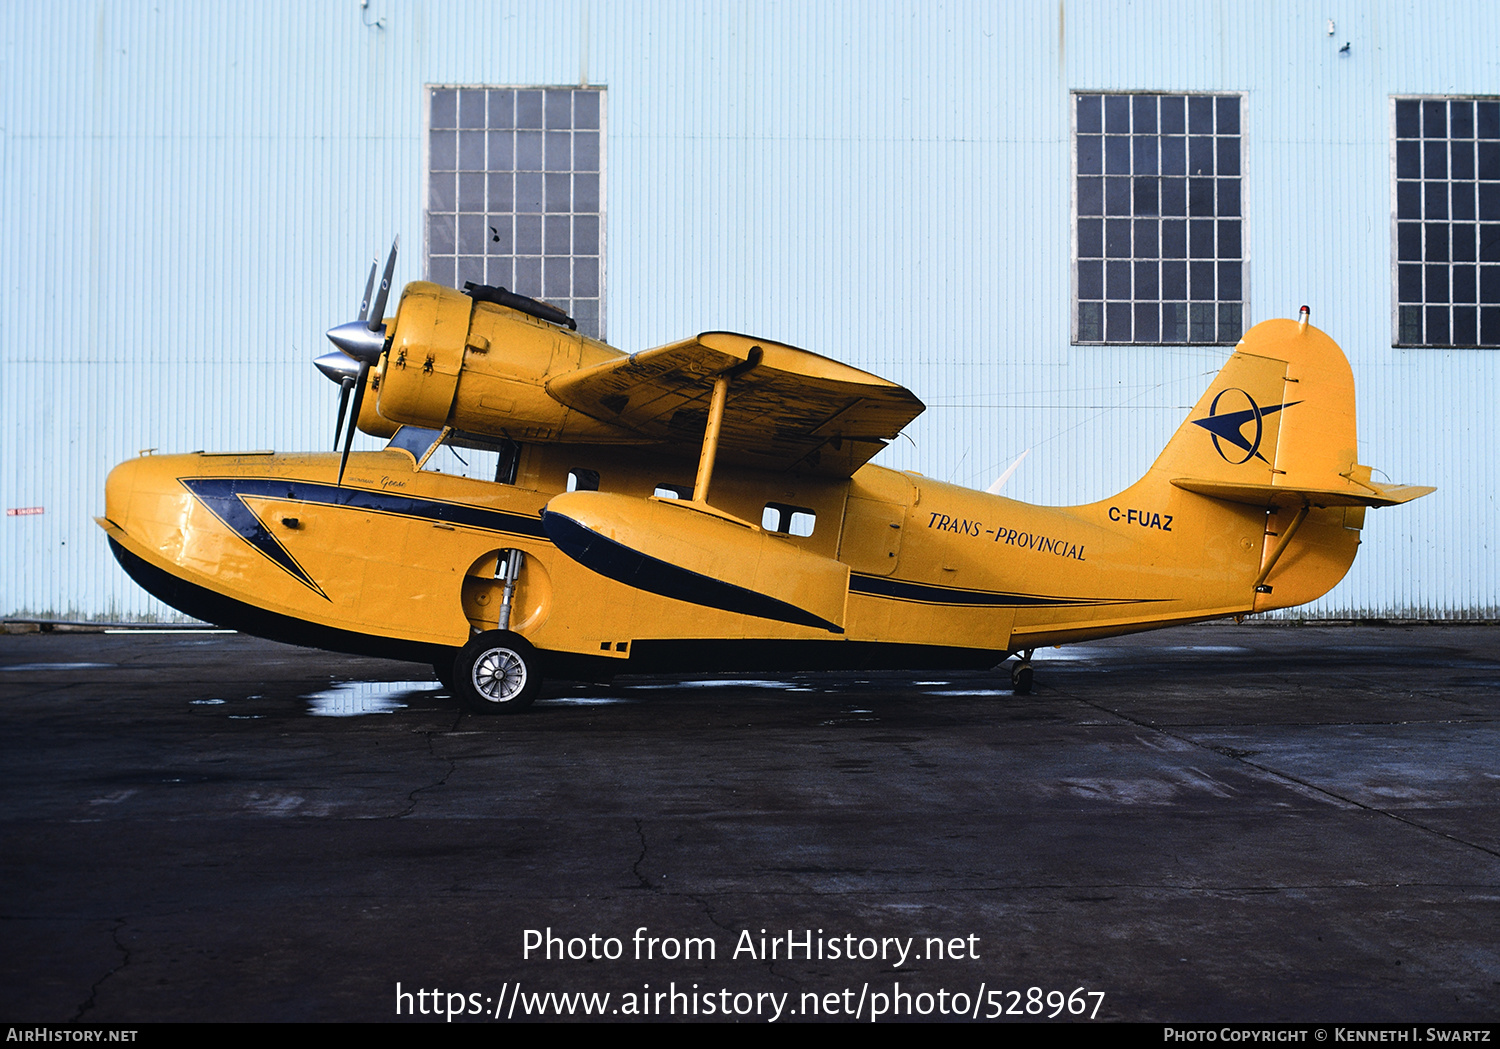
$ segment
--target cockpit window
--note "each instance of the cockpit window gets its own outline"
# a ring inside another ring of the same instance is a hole
[[[442,443],[421,469],[425,471],[494,482],[498,468],[498,452],[488,449],[476,449],[455,445],[451,438]]]
[[[412,454],[423,470],[500,483],[514,483],[519,450],[515,443],[504,439],[496,440],[456,430],[441,431],[404,425],[386,446],[404,449]]]
[[[441,436],[442,431],[412,426],[401,426],[387,444],[387,448],[399,448],[408,451],[419,461],[436,440]]]

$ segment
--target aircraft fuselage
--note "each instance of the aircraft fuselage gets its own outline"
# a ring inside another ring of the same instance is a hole
[[[109,478],[105,526],[124,565],[149,591],[196,616],[290,642],[431,662],[501,622],[506,550],[523,555],[507,611],[508,625],[565,670],[594,674],[668,666],[993,665],[1015,650],[1251,611],[1267,519],[1264,511],[1246,507],[1210,518],[1182,514],[1182,504],[1213,501],[1169,488],[1158,506],[1122,506],[1119,500],[1072,508],[1038,507],[867,464],[850,478],[797,477],[720,467],[710,513],[653,492],[692,489],[692,463],[597,446],[525,445],[514,485],[416,469],[416,458],[400,448],[352,455],[341,487],[336,454],[152,455],[123,464]],[[621,508],[650,507],[661,523],[628,536],[610,522],[614,545],[636,554],[629,577],[611,578],[609,564],[582,564],[549,537],[543,514],[613,497]],[[738,607],[735,592],[767,593],[787,607],[813,609],[799,621],[768,606]],[[566,492],[575,469],[597,474],[599,492]],[[651,565],[673,565],[675,579],[654,586]],[[1203,550],[1215,570],[1180,555],[1188,548]]]

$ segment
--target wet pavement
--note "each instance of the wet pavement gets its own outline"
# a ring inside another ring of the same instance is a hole
[[[235,635],[166,633],[0,636],[0,930],[0,1019],[30,1022],[179,1020],[415,1019],[664,1014],[714,1019],[1033,1017],[1157,1020],[1494,1020],[1500,994],[1500,627],[1212,625],[1037,653],[1034,694],[1011,696],[1006,673],[818,674],[622,678],[609,685],[550,685],[531,712],[501,719],[465,716],[420,666],[306,651]]]

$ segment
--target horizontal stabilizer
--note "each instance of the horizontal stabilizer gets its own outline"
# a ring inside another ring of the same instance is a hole
[[[1307,505],[1316,508],[1363,506],[1368,507],[1382,507],[1402,504],[1433,492],[1436,488],[1425,486],[1384,484],[1368,481],[1344,488],[1304,488],[1252,483],[1234,483],[1187,478],[1173,478],[1171,484],[1187,491],[1236,503],[1261,507],[1293,507]]]

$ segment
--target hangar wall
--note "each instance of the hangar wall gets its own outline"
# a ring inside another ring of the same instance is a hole
[[[908,385],[930,408],[878,462],[981,488],[1030,448],[1005,494],[1046,504],[1092,501],[1122,489],[1144,470],[1228,352],[1223,346],[1072,345],[1072,92],[1242,92],[1246,322],[1294,314],[1302,302],[1352,358],[1359,394],[1361,459],[1400,481],[1438,485],[1436,496],[1369,516],[1363,553],[1345,582],[1303,615],[1492,618],[1497,607],[1493,459],[1473,453],[1497,383],[1491,350],[1392,348],[1392,96],[1495,95],[1500,88],[1496,9],[1484,3],[1263,3],[816,3],[399,2],[229,5],[99,2],[20,6],[6,19],[0,98],[0,501],[9,512],[0,522],[0,613],[74,618],[171,617],[116,568],[95,525],[107,469],[141,449],[320,448],[330,443],[337,391],[311,368],[327,327],[354,316],[369,258],[402,233],[398,282],[421,277],[426,151],[425,85],[602,85],[608,94],[606,291],[610,342],[633,351],[714,327],[747,331],[823,352]]]

